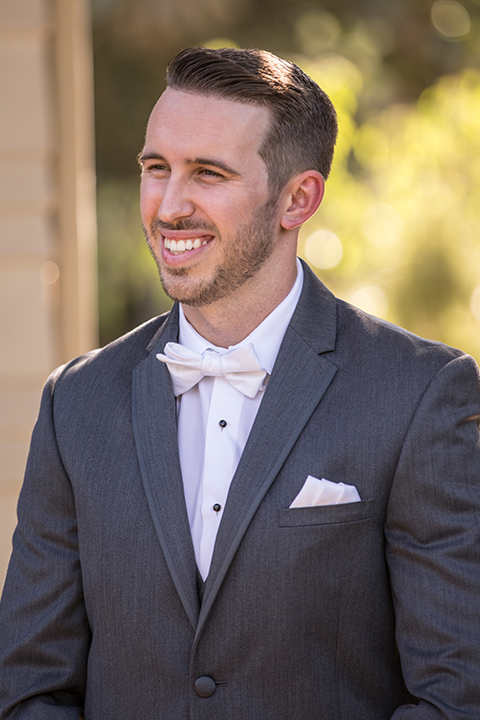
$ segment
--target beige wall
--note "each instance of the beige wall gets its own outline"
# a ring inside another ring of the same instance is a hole
[[[91,57],[87,0],[0,0],[0,586],[7,566],[15,520],[15,508],[42,386],[48,374],[55,366],[95,345],[96,320],[95,305],[95,234]]]

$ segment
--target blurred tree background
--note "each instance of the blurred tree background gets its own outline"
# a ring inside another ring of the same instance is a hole
[[[340,135],[334,165],[321,210],[301,231],[300,252],[336,294],[371,312],[425,336],[463,348],[480,359],[480,27],[480,0],[244,0],[92,0],[94,49],[98,194],[100,334],[102,345],[169,306],[143,238],[138,208],[138,171],[135,157],[141,148],[149,112],[163,90],[166,62],[181,49],[190,45],[261,47],[300,64],[332,98],[339,114]]]

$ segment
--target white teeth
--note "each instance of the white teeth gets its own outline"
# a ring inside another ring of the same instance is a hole
[[[184,240],[180,240],[176,241],[170,238],[164,237],[164,247],[172,253],[182,253],[189,250],[201,248],[199,247],[206,245],[208,241],[197,238],[194,240],[190,239]]]

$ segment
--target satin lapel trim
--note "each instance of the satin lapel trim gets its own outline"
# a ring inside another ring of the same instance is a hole
[[[199,603],[196,582],[196,565],[185,501],[178,449],[175,399],[167,366],[156,359],[156,354],[162,351],[167,342],[177,340],[178,328],[174,319],[168,321],[160,337],[148,356],[134,371],[133,384],[133,428],[144,488],[157,535],[178,594],[193,628],[197,626]]]
[[[336,366],[318,353],[298,336],[293,328],[289,326],[263,400],[232,483],[224,513],[217,537],[211,568],[206,583],[196,636],[198,638],[205,620],[240,543],[256,510],[276,477],[308,420],[314,411],[331,382],[337,370]]]

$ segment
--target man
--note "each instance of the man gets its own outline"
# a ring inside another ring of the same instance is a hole
[[[146,236],[168,295],[178,301],[170,313],[149,322],[124,337],[57,370],[47,383],[32,443],[1,612],[0,717],[4,719],[175,720],[477,720],[480,716],[480,392],[477,365],[461,352],[417,337],[337,300],[296,257],[297,230],[319,207],[335,144],[336,116],[327,96],[295,66],[261,51],[193,49],[182,52],[169,66],[168,87],[151,114],[142,155],[141,208]]]

